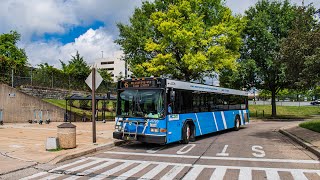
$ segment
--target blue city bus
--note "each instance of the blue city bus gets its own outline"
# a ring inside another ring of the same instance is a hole
[[[131,141],[136,141],[159,144],[167,144],[175,142],[188,143],[195,140],[195,137],[223,130],[230,129],[239,130],[240,126],[249,122],[248,101],[248,93],[243,91],[206,85],[163,78],[133,78],[119,81],[117,85],[117,115],[115,119],[115,130],[113,133],[113,138]]]

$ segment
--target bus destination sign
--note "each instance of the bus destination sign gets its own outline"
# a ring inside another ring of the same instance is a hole
[[[122,88],[148,88],[157,87],[157,80],[134,80],[130,81],[124,81],[120,84],[122,84]]]

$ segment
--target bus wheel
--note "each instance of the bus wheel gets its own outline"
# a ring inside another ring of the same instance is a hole
[[[236,116],[235,123],[234,131],[235,129],[237,132],[240,128],[240,124],[241,126],[239,116]]]
[[[190,126],[187,122],[183,127],[182,136],[182,143],[184,144],[188,144],[190,139],[191,131]]]

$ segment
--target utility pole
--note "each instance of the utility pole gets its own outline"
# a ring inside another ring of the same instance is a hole
[[[93,143],[96,143],[96,122],[95,118],[96,114],[96,110],[95,93],[95,87],[96,87],[95,83],[96,79],[95,81],[96,76],[95,71],[95,67],[93,67],[92,70],[92,123]]]

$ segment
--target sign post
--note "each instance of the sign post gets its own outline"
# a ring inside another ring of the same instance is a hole
[[[92,90],[92,131],[93,143],[96,143],[96,106],[95,91],[99,86],[101,83],[103,79],[99,73],[97,71],[93,66],[91,74],[88,77],[85,82]]]

